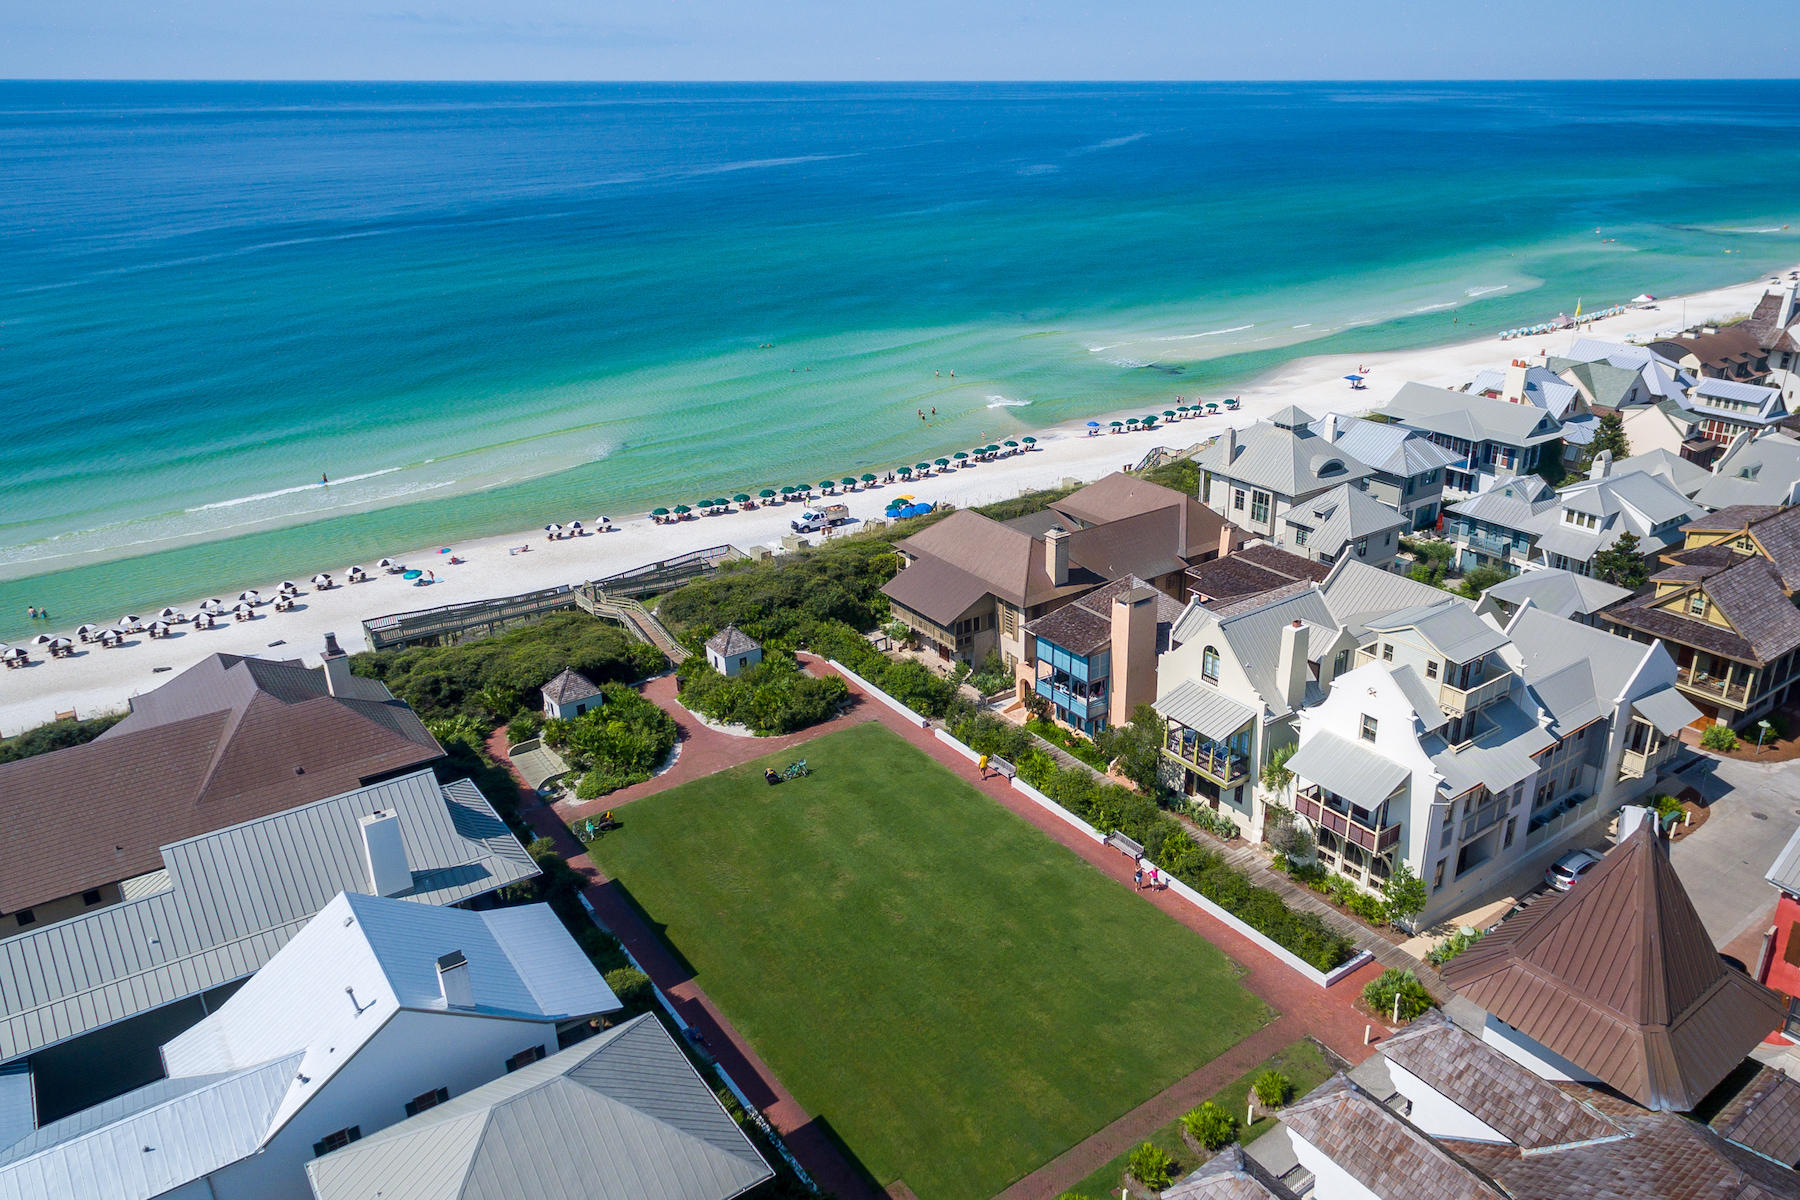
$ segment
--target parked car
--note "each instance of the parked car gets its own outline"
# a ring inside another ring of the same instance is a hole
[[[1558,859],[1546,872],[1545,878],[1548,885],[1556,891],[1567,892],[1590,868],[1602,861],[1603,855],[1588,848],[1569,852]]]

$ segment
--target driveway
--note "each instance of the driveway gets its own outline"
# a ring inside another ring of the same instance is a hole
[[[1710,802],[1710,815],[1703,826],[1671,846],[1671,859],[1710,936],[1722,950],[1747,935],[1759,934],[1773,908],[1777,895],[1763,876],[1800,823],[1800,760],[1779,764],[1752,764],[1704,756],[1678,778],[1700,789]]]

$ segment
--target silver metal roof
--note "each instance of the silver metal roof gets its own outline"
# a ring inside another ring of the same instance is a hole
[[[1409,664],[1390,669],[1390,674],[1419,718],[1426,732],[1433,732],[1448,723],[1448,718],[1443,714],[1436,689],[1421,677]]]
[[[1412,382],[1405,383],[1382,414],[1412,428],[1477,443],[1490,442],[1526,448],[1556,440],[1560,435],[1557,421],[1545,410],[1532,405],[1521,405]]]
[[[243,1071],[195,1079],[163,1080],[43,1128],[23,1142],[0,1153],[0,1200],[150,1200],[207,1175],[256,1151],[268,1127],[269,1119],[291,1083],[302,1056],[295,1054]]]
[[[1455,797],[1479,785],[1497,793],[1529,777],[1538,767],[1532,756],[1554,744],[1556,740],[1510,700],[1501,700],[1482,709],[1482,720],[1492,727],[1477,736],[1475,744],[1461,750],[1450,750],[1441,736],[1434,736],[1422,743],[1443,779],[1443,791]]]
[[[1362,810],[1373,811],[1410,777],[1409,768],[1384,757],[1372,748],[1320,730],[1307,738],[1289,760],[1287,766],[1300,779],[1317,784],[1343,797]]]
[[[1302,423],[1297,430],[1266,422],[1257,422],[1228,438],[1220,437],[1194,457],[1198,465],[1222,479],[1268,490],[1283,496],[1306,496],[1344,482],[1363,479],[1374,471]]]
[[[1800,831],[1796,829],[1765,875],[1767,882],[1790,896],[1800,897]]]
[[[1445,599],[1445,593],[1441,589],[1350,559],[1340,559],[1321,586],[1323,598],[1335,624],[1358,637],[1367,631],[1367,621],[1384,616],[1407,605],[1426,605]]]
[[[1560,617],[1587,615],[1630,596],[1630,591],[1602,581],[1561,569],[1524,570],[1518,575],[1490,586],[1483,595],[1511,604],[1520,604],[1529,599],[1538,610]]]
[[[1731,448],[1714,464],[1713,474],[1694,494],[1694,502],[1713,510],[1734,505],[1779,505],[1789,503],[1796,483],[1800,478],[1800,442],[1785,433],[1771,433],[1742,442]]]
[[[1409,523],[1399,512],[1353,485],[1345,484],[1298,503],[1285,515],[1288,522],[1303,525],[1314,531],[1308,540],[1308,547],[1313,553],[1336,557],[1349,542],[1388,531],[1404,531]]]
[[[318,1200],[513,1200],[517,1197],[594,1197],[615,1200],[727,1200],[770,1178],[772,1173],[658,1021],[648,1014],[542,1061],[512,1073],[305,1165]]]
[[[1506,636],[1475,613],[1473,607],[1464,601],[1438,593],[1441,599],[1434,603],[1401,609],[1367,622],[1368,628],[1380,632],[1390,632],[1412,627],[1435,649],[1450,661],[1458,663],[1470,662],[1506,644]]]
[[[1333,414],[1314,423],[1312,430],[1331,441],[1353,457],[1381,472],[1398,477],[1411,477],[1428,471],[1442,469],[1461,461],[1458,455],[1432,442],[1418,431],[1404,426]]]
[[[1195,731],[1205,738],[1219,740],[1235,732],[1255,717],[1255,710],[1200,682],[1189,680],[1183,682],[1168,695],[1156,701],[1153,707],[1161,715]]]
[[[1672,686],[1666,686],[1631,701],[1632,710],[1646,719],[1665,737],[1676,737],[1684,727],[1700,717],[1701,712]]]
[[[440,787],[429,769],[164,847],[172,888],[0,941],[0,1062],[14,1059],[254,973],[340,891],[366,891],[369,885],[359,819],[377,808],[397,813],[414,884],[401,898],[439,906],[454,904],[538,873],[534,862],[470,781],[462,780]]]

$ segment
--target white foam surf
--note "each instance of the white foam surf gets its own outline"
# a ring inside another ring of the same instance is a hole
[[[987,397],[986,407],[990,409],[1012,407],[1019,407],[1030,406],[1030,400],[1013,399],[1000,395],[995,394]]]

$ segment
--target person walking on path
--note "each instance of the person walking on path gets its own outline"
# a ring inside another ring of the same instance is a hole
[[[1142,892],[1144,885],[1144,870],[1140,862],[1134,873],[1134,883],[1137,890]]]
[[[1159,868],[1152,867],[1150,874],[1150,884],[1152,890],[1160,890],[1163,885]]]
[[[982,754],[978,759],[977,764],[978,774],[980,779],[985,780],[988,776],[989,759],[986,754]]]

